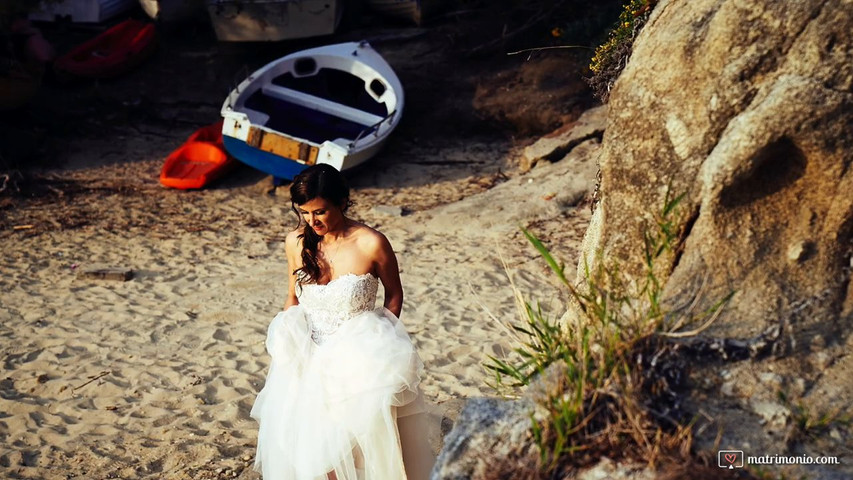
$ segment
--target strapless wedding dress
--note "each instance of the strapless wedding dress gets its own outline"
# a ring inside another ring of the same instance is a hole
[[[277,315],[269,326],[266,347],[271,357],[271,365],[265,384],[250,413],[260,423],[255,468],[266,480],[326,480],[328,472],[334,471],[338,480],[419,480],[427,478],[433,462],[432,453],[426,441],[424,404],[419,388],[423,366],[402,323],[386,308],[375,308],[379,280],[371,274],[359,275],[347,274],[325,285],[305,284],[297,287],[298,304]]]

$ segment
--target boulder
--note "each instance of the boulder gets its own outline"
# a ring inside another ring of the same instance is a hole
[[[728,310],[739,322],[717,322],[745,333],[786,312],[794,302],[824,293],[822,310],[828,314],[851,313],[851,299],[845,283],[839,281],[850,267],[853,227],[853,180],[849,167],[853,154],[852,107],[853,55],[848,33],[853,25],[853,9],[848,2],[807,1],[792,3],[703,0],[695,2],[661,2],[638,38],[631,59],[612,92],[608,123],[601,150],[601,199],[584,242],[584,253],[592,262],[599,251],[607,258],[619,260],[628,273],[642,275],[643,230],[662,206],[669,184],[672,194],[686,194],[679,208],[682,255],[671,255],[661,270],[674,294],[692,285],[694,278],[708,276],[715,292],[737,290]]]
[[[443,447],[431,475],[431,480],[485,480],[510,478],[521,480],[538,478],[538,448],[533,440],[530,416],[533,407],[529,400],[518,400],[512,401],[493,398],[475,398],[468,401],[457,419],[454,427],[445,439]]]
[[[684,195],[674,217],[679,234],[673,249],[656,265],[656,275],[663,285],[666,303],[671,306],[694,304],[696,313],[735,292],[704,336],[748,341],[775,327],[780,330],[772,359],[733,366],[730,378],[721,378],[719,366],[704,364],[696,385],[707,385],[706,397],[695,398],[694,406],[724,426],[722,445],[783,454],[791,452],[791,431],[797,428],[789,418],[790,405],[776,404],[779,391],[795,393],[812,418],[853,405],[853,384],[843,352],[853,329],[853,286],[849,280],[853,250],[853,75],[853,4],[849,1],[807,0],[792,2],[722,0],[662,1],[658,4],[633,46],[633,54],[611,93],[600,157],[600,198],[583,242],[583,256],[591,263],[618,261],[621,271],[637,283],[643,279],[644,230],[651,230],[667,196]],[[851,478],[853,467],[796,467],[790,474],[822,478]],[[839,439],[820,446],[824,455],[850,453],[850,428],[839,421]],[[774,374],[782,379],[781,386],[753,380]],[[707,428],[706,446],[710,447],[717,428]],[[833,394],[826,397],[810,387],[814,384]],[[733,397],[721,399],[720,386]],[[583,277],[583,261],[579,262],[578,281]],[[819,361],[820,353],[836,363]]]

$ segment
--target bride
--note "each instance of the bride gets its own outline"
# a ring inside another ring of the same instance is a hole
[[[284,309],[270,322],[266,345],[272,360],[267,380],[250,413],[260,423],[255,468],[267,480],[419,480],[428,478],[435,458],[426,440],[424,405],[419,385],[424,368],[399,317],[402,308],[403,294],[396,257],[385,235],[344,215],[351,202],[344,178],[334,167],[320,164],[310,167],[295,178],[290,190],[293,210],[300,216],[299,228],[287,235],[285,245],[289,274],[289,289]],[[384,288],[384,307],[374,308],[380,281]]]

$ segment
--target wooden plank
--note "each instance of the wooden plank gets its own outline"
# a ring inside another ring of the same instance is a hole
[[[300,142],[290,138],[260,129],[256,127],[250,127],[247,139],[247,144],[258,149],[310,165],[316,164],[319,148],[304,142]]]
[[[133,277],[133,273],[132,269],[123,267],[90,267],[80,271],[78,274],[78,278],[111,280],[124,281],[128,281]]]
[[[260,148],[261,143],[264,133],[264,131],[258,128],[254,127],[250,127],[246,142],[248,145],[256,148]]]

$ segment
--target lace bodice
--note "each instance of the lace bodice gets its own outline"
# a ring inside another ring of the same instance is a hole
[[[312,339],[318,344],[322,344],[326,337],[334,333],[344,322],[361,313],[375,308],[375,302],[377,294],[379,281],[376,277],[369,273],[358,275],[350,273],[335,279],[325,285],[315,284],[304,284],[297,288],[297,297],[305,313]]]

